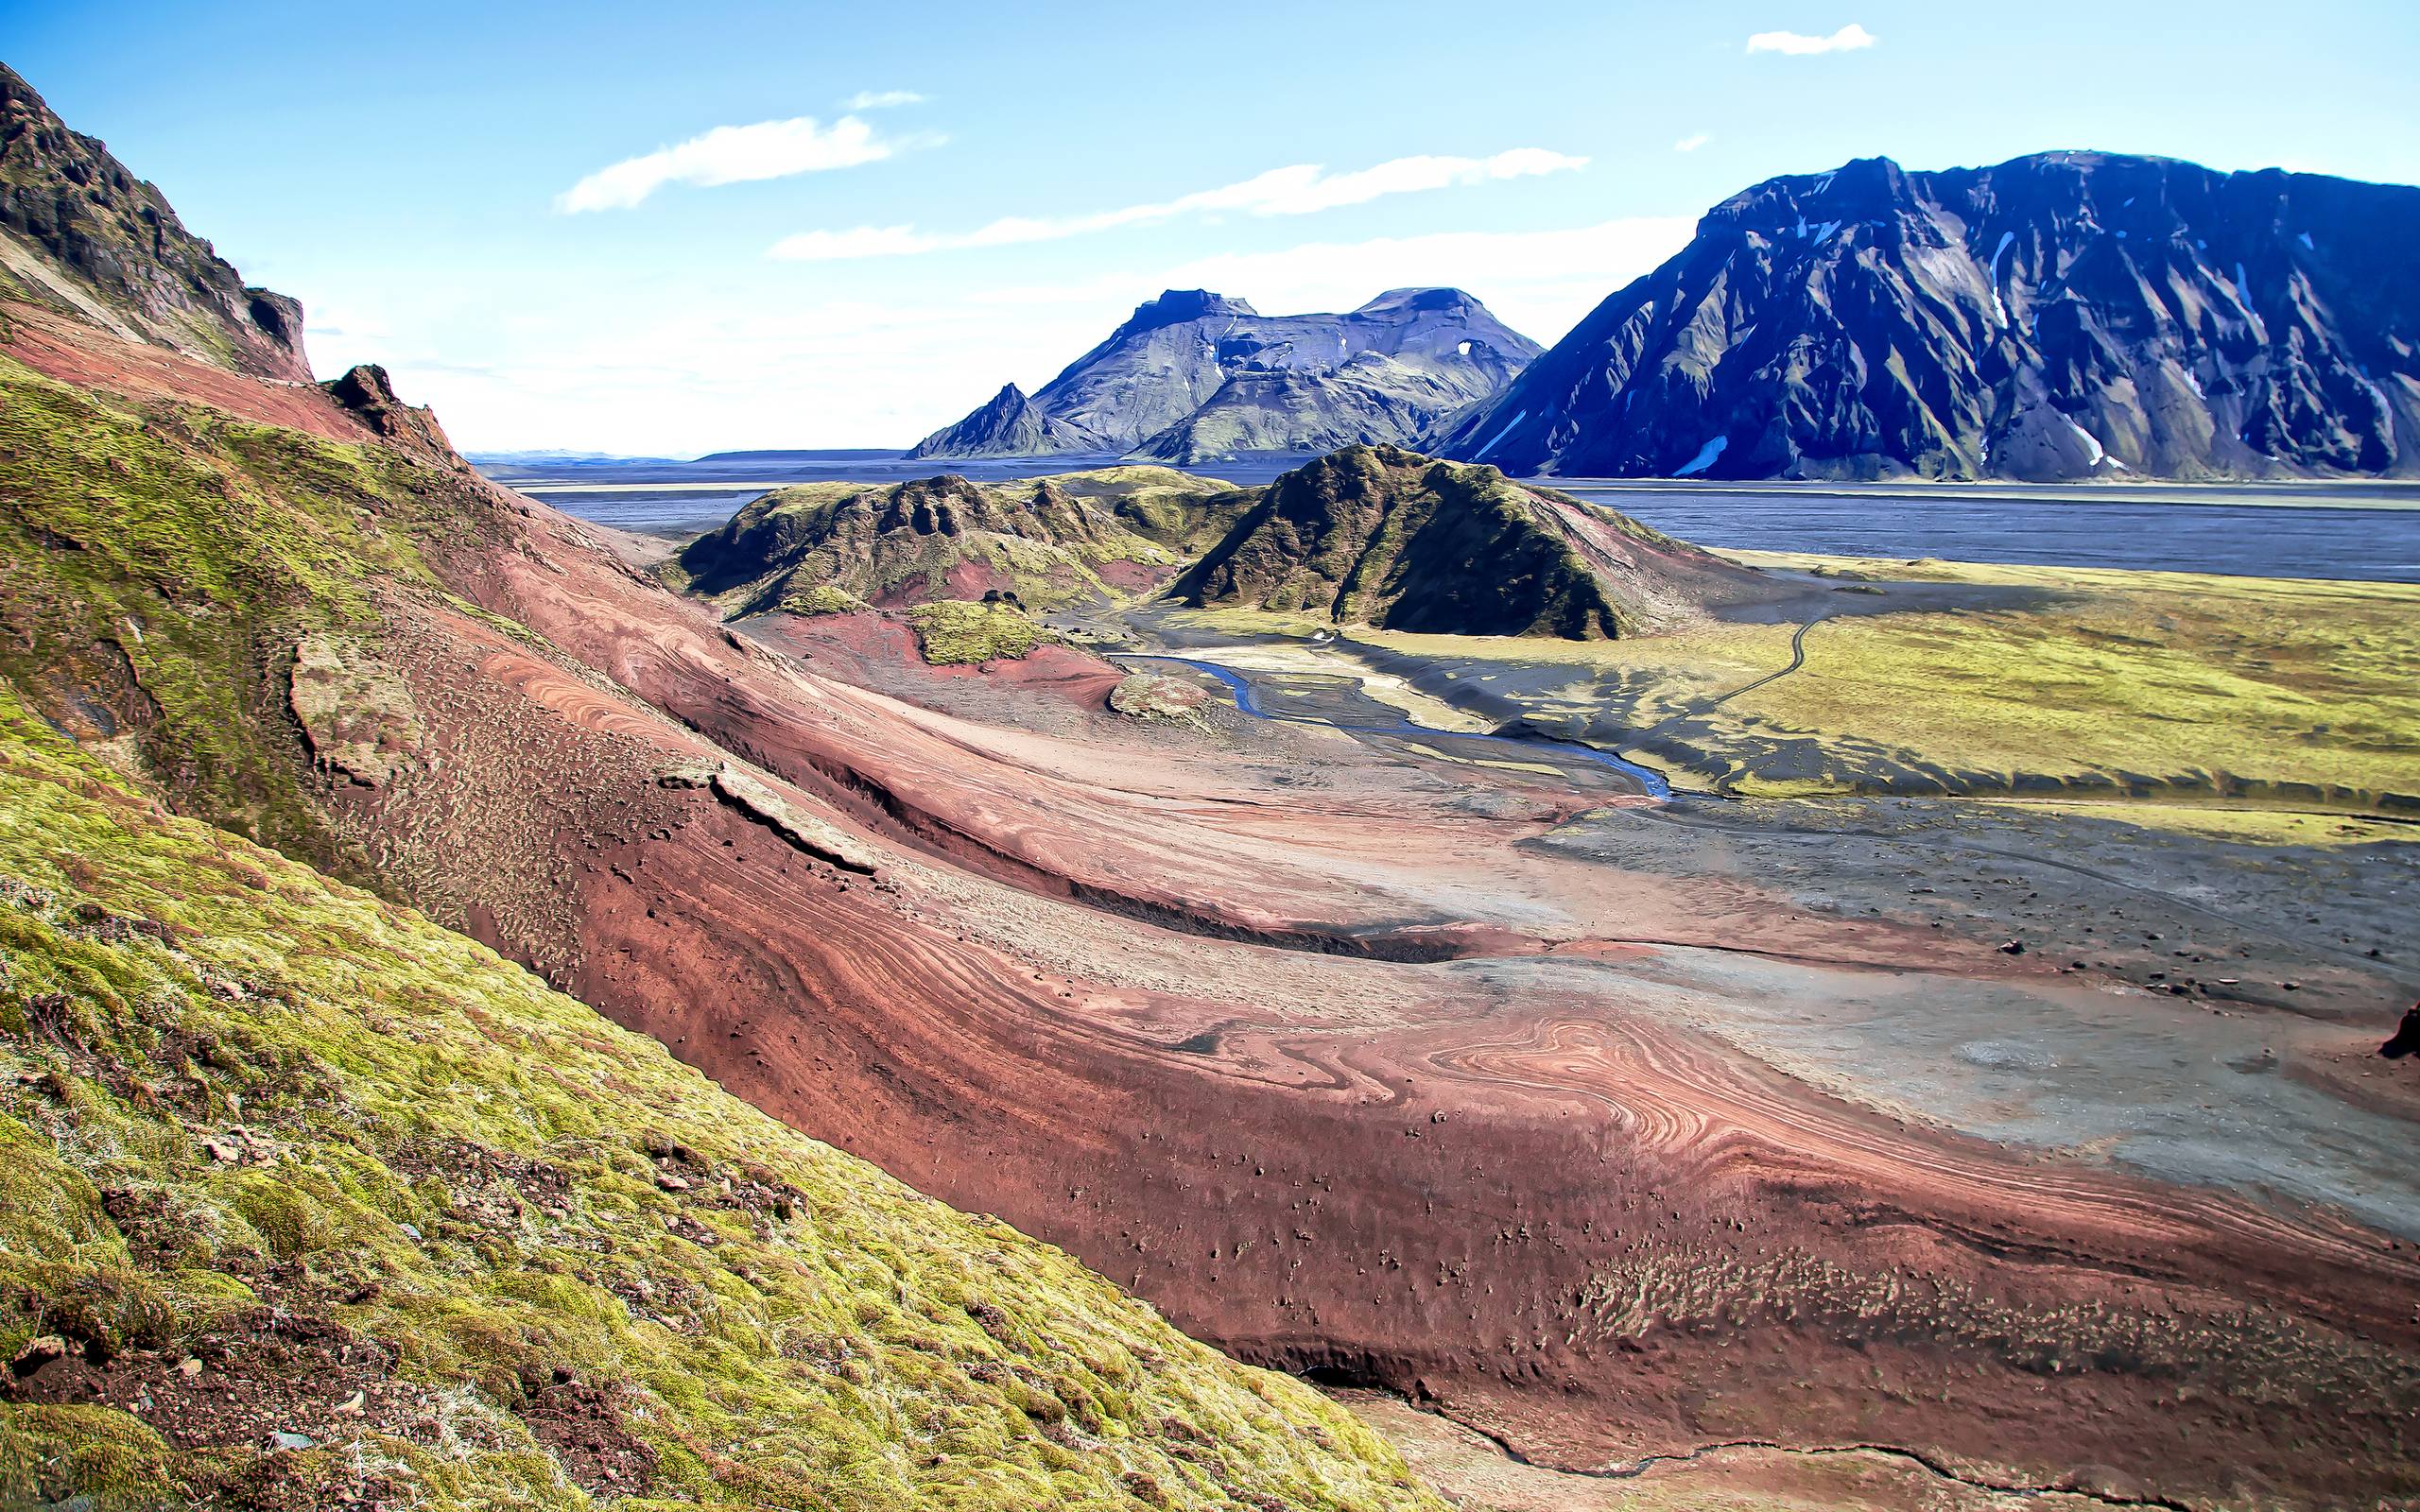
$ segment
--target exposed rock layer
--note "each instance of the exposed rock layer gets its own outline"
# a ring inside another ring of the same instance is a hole
[[[2108,993],[1969,936],[1806,909],[1747,880],[1582,861],[1530,842],[1580,796],[1498,769],[1491,805],[1385,768],[1240,760],[1237,750],[1103,741],[985,727],[839,682],[631,572],[579,523],[396,448],[318,391],[237,380],[94,333],[43,329],[10,354],[84,386],[70,391],[17,372],[0,425],[47,425],[44,455],[117,454],[130,469],[62,485],[7,447],[4,670],[62,729],[119,720],[130,735],[91,742],[182,805],[337,861],[537,968],[791,1124],[1061,1244],[1241,1354],[1427,1395],[1539,1457],[1589,1466],[1749,1435],[1788,1445],[1880,1442],[2010,1485],[2066,1486],[2158,1504],[2353,1505],[2420,1493],[2420,1337],[2411,1254],[2342,1217],[2018,1152],[1831,1098],[1685,1023],[1746,998],[1913,990],[1968,1006],[2018,1000],[2106,1013]],[[374,789],[316,770],[274,679],[305,610],[371,633],[421,712],[418,760]],[[709,791],[659,782],[740,756],[782,802],[846,833],[882,874],[843,871]],[[283,428],[146,427],[111,398],[120,385],[150,405],[186,385],[239,417],[362,438],[335,448]]]
[[[285,296],[245,285],[234,269],[216,256],[210,244],[187,232],[159,190],[133,176],[98,140],[68,129],[18,74],[0,63],[0,288],[63,305],[143,339],[157,340],[257,376],[302,384],[312,379],[303,352],[301,304]]]

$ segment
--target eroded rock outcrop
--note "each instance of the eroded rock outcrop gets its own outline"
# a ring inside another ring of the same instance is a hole
[[[138,339],[160,342],[257,376],[300,384],[312,380],[303,353],[302,306],[288,296],[245,285],[234,268],[216,256],[210,243],[189,232],[158,189],[134,176],[99,140],[68,129],[17,73],[0,63],[0,292],[13,292],[64,308]]]

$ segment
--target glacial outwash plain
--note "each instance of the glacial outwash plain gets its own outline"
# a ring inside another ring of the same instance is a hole
[[[1264,318],[1224,296],[1171,290],[1033,401],[1012,388],[876,478],[772,478],[712,528],[620,528],[555,506],[544,468],[474,467],[376,366],[314,382],[298,304],[247,284],[160,195],[0,67],[0,1507],[1488,1509],[2308,1512],[2420,1503],[2420,583],[1710,548],[1640,522],[1577,476],[1510,476],[1478,452],[1670,472],[1711,443],[1678,421],[1505,418],[1560,384],[1614,393],[1454,290],[1392,290],[1347,316]],[[2158,290],[2047,209],[2058,234],[1919,249],[1955,424],[1891,405],[1906,364],[1852,404],[1708,456],[1712,475],[1910,481],[1983,475],[1987,447],[2061,481],[2159,465],[2195,482],[2411,475],[2410,298],[2342,341],[2313,298],[2369,264],[2314,269],[2265,315],[2175,248],[2176,321],[2121,351],[2110,304]],[[1668,289],[1745,279],[1775,309],[1793,257],[1905,295],[1893,260],[1991,181],[1868,165],[1752,190],[1597,318],[1655,331],[1620,383],[1680,385]],[[2058,153],[1996,169],[2010,215],[2118,186],[2278,242],[2256,191],[2167,162]],[[1767,369],[1707,382],[1707,416],[1795,404],[1824,384]],[[2412,201],[2300,185],[2344,240]],[[1801,249],[1831,198],[1874,199],[1867,248]],[[1794,357],[1889,321],[1866,298]],[[2051,404],[2092,382],[2089,437]]]

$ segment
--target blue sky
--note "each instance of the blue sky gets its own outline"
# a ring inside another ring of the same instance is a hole
[[[251,279],[304,300],[319,369],[378,359],[469,448],[561,447],[683,455],[724,447],[906,444],[1015,380],[1032,389],[1162,286],[1205,284],[1273,313],[1350,306],[1395,284],[1458,283],[1542,342],[1679,245],[1703,209],[1757,180],[1879,154],[1919,168],[1987,162],[2050,147],[2095,147],[2411,182],[2420,179],[2420,26],[2407,3],[1960,5],[1838,3],[1219,4],[579,5],[251,6],[0,0],[0,50],[76,128],[102,137]]]

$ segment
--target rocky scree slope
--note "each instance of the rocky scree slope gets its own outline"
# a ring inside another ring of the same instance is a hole
[[[54,305],[134,338],[158,342],[259,377],[307,385],[312,377],[303,355],[302,306],[286,296],[250,286],[199,238],[187,232],[159,190],[133,176],[98,140],[69,129],[15,71],[0,63],[0,295]]]
[[[1708,603],[1755,595],[1758,576],[1623,517],[1558,494],[1513,485],[1494,468],[1439,461],[1393,447],[1352,447],[1286,474],[1260,493],[1257,504],[1169,592],[1194,606],[1240,606],[1415,632],[1608,639],[1631,633]]]
[[[1028,401],[1011,387],[959,423],[926,438],[910,455],[937,457],[1092,450],[1119,452],[1180,464],[1206,460],[1237,450],[1322,451],[1351,442],[1410,442],[1450,415],[1496,394],[1540,350],[1459,289],[1394,289],[1344,315],[1261,316],[1246,301],[1200,290],[1171,290],[1144,304],[1104,342],[1068,367]]]
[[[2057,151],[1975,169],[1912,173],[1883,158],[1763,182],[1711,210],[1684,251],[1610,298],[1494,401],[1442,432],[1435,450],[1523,474],[2071,479],[2135,475],[2195,478],[2420,472],[2420,288],[2408,274],[2420,229],[2420,190],[2273,170],[2223,174],[2176,160]]]

